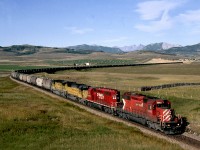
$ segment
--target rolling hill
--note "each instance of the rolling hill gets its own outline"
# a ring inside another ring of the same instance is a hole
[[[4,52],[10,53],[17,56],[28,55],[40,53],[64,53],[81,54],[90,54],[95,52],[99,52],[116,53],[123,53],[123,51],[118,48],[107,47],[101,46],[81,45],[66,47],[62,48],[54,47],[36,46],[32,45],[12,45],[14,46],[4,47],[0,47],[0,50]]]
[[[65,53],[82,54],[89,54],[97,51],[93,50],[76,50],[68,48],[64,48],[50,47],[39,46],[27,45],[12,45],[14,46],[4,47],[0,47],[0,51],[1,50],[5,52],[12,53],[12,54],[17,56],[28,55],[39,53]]]

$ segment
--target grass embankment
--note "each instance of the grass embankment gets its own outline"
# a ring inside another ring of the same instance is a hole
[[[135,128],[129,127],[119,123],[98,117],[83,110],[75,106],[43,94],[36,91],[31,88],[20,85],[12,81],[7,77],[2,77],[0,80],[0,142],[0,149],[77,149],[104,149],[108,150],[113,149],[113,150],[118,149],[163,149],[167,150],[172,149],[182,149],[178,146],[150,136],[145,135]]]
[[[93,69],[77,71],[69,71],[57,72],[57,74],[46,75],[52,78],[63,79],[74,81],[79,83],[83,83],[94,86],[100,86],[119,89],[122,93],[126,91],[133,91],[138,90],[139,87],[144,86],[158,85],[171,83],[184,82],[200,82],[200,63],[193,63],[191,64],[178,64],[147,66],[140,66],[117,68],[109,68]],[[187,117],[190,123],[190,126],[195,132],[200,133],[200,86],[186,86],[184,87],[179,87],[168,89],[164,89],[146,92],[144,94],[150,94],[167,99],[168,99],[172,102],[172,106],[176,111],[177,113]]]

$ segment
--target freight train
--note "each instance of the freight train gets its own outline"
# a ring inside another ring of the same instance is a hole
[[[114,89],[99,87],[94,87],[87,85],[69,81],[63,80],[57,80],[51,79],[44,77],[39,77],[15,71],[11,73],[11,77],[13,78],[49,91],[56,94],[68,99],[72,100],[91,107],[96,108],[110,114],[129,120],[140,123],[153,129],[158,130],[167,134],[181,134],[185,132],[186,127],[188,123],[186,118],[179,115],[176,115],[174,109],[171,108],[171,103],[169,100],[165,100],[160,98],[147,96],[145,95],[133,92],[126,92],[122,95],[120,95],[120,91]]]

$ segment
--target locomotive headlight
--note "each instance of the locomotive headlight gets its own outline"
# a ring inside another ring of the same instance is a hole
[[[179,124],[178,122],[177,126],[181,125]]]

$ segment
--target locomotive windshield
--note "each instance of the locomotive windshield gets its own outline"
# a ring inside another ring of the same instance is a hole
[[[162,108],[169,108],[167,109],[171,108],[170,102],[167,100],[161,100],[163,101],[158,101],[156,102],[156,106]]]
[[[160,103],[162,104],[157,104],[157,107],[166,108],[170,108],[170,104],[166,103]]]

